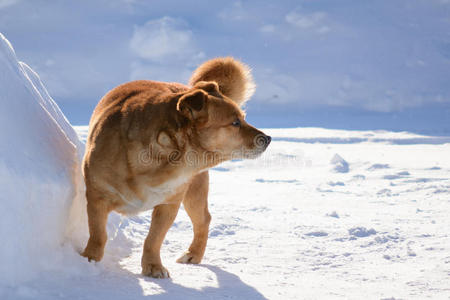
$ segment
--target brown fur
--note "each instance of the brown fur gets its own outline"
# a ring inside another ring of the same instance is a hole
[[[207,204],[209,179],[207,169],[229,159],[254,157],[262,153],[270,142],[270,138],[245,122],[243,112],[239,106],[245,101],[252,83],[248,69],[241,63],[231,58],[220,58],[206,62],[195,71],[190,86],[174,83],[167,83],[141,80],[120,85],[106,94],[97,105],[91,118],[83,168],[85,178],[90,237],[87,245],[82,255],[97,262],[102,259],[107,238],[106,225],[108,214],[113,210],[126,214],[132,214],[153,208],[152,221],[149,234],[144,244],[142,260],[142,271],[144,275],[156,277],[168,277],[168,272],[161,264],[160,247],[167,232],[176,217],[179,206],[183,204],[192,221],[194,229],[194,238],[188,251],[177,261],[183,263],[199,263],[204,255],[207,240],[210,217]]]

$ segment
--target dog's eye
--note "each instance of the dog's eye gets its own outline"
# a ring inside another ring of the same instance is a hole
[[[241,125],[241,123],[239,119],[236,119],[231,125],[235,127],[240,127]]]

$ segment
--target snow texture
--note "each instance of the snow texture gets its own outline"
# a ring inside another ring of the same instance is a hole
[[[0,149],[0,236],[4,239],[0,249],[0,299],[143,299],[149,296],[160,299],[448,299],[450,295],[449,281],[450,263],[450,178],[450,141],[448,137],[432,137],[401,132],[328,130],[319,128],[267,129],[274,141],[259,159],[227,162],[211,170],[210,210],[213,217],[207,249],[201,265],[176,265],[175,260],[186,250],[192,240],[192,224],[182,207],[162,247],[162,261],[171,273],[172,279],[152,279],[140,275],[140,262],[142,247],[151,219],[151,211],[129,218],[111,213],[108,224],[108,240],[104,259],[98,263],[90,263],[78,254],[85,241],[85,220],[79,164],[83,148],[70,125],[46,92],[38,76],[22,63],[18,63],[10,44],[2,37],[0,46],[0,128],[2,145]],[[306,26],[321,16],[295,21],[298,26]],[[87,126],[75,128],[82,141],[86,138]]]

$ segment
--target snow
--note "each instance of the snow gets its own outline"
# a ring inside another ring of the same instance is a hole
[[[85,241],[85,220],[79,164],[83,148],[76,135],[85,141],[87,126],[75,127],[75,132],[46,91],[36,74],[24,64],[18,62],[8,42],[2,38],[0,45],[0,128],[2,145],[0,149],[0,235],[4,241],[0,247],[0,299],[142,299],[150,296],[161,299],[361,299],[418,299],[431,298],[444,299],[450,297],[450,232],[450,177],[450,137],[433,137],[402,132],[334,130],[315,128],[265,129],[273,141],[264,155],[255,160],[239,160],[225,163],[211,170],[210,211],[213,218],[205,257],[200,265],[176,264],[175,260],[186,250],[192,240],[192,224],[182,207],[163,244],[162,261],[171,273],[172,279],[152,279],[140,275],[140,262],[143,244],[151,219],[151,211],[128,218],[112,213],[108,223],[108,240],[104,259],[98,263],[90,263],[78,254]],[[336,170],[346,166],[345,173]]]
[[[335,154],[331,160],[331,164],[334,165],[333,168],[334,171],[340,173],[345,173],[349,172],[349,166],[348,162],[343,159],[342,157],[337,154]],[[329,185],[344,185],[340,182],[336,183],[332,183]]]
[[[79,162],[82,152],[82,148],[75,132],[46,91],[36,74],[26,64],[18,62],[10,43],[0,34],[0,101],[1,105],[0,116],[0,139],[2,143],[0,150],[0,198],[0,236],[4,238],[4,242],[0,248],[0,282],[10,284],[34,278],[40,271],[57,269],[55,262],[61,263],[62,253],[59,249],[66,236],[66,219],[69,218],[71,206],[75,199],[81,202],[82,189]],[[77,220],[74,213],[72,220]],[[76,238],[75,232],[70,236]]]
[[[123,234],[133,240],[133,250],[115,268],[131,272],[130,276],[137,276],[139,284],[133,296],[158,295],[176,298],[222,298],[316,299],[327,298],[358,299],[363,297],[403,299],[444,298],[449,297],[450,246],[449,225],[450,200],[449,157],[450,145],[448,137],[432,137],[412,134],[380,131],[346,131],[315,128],[265,129],[274,139],[264,156],[256,160],[227,162],[211,171],[210,211],[213,217],[205,260],[198,266],[177,265],[174,261],[190,242],[192,229],[186,213],[181,210],[167,238],[162,250],[163,260],[172,274],[171,281],[157,281],[140,277],[139,261],[143,239],[147,233],[151,213],[145,213],[123,224]],[[348,172],[335,172],[334,157],[344,158],[349,167]],[[86,136],[87,127],[75,127],[82,138]]]

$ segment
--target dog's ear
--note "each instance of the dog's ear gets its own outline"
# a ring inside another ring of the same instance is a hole
[[[206,92],[199,89],[197,89],[184,95],[178,100],[177,105],[177,110],[182,114],[191,120],[195,120],[205,114],[203,113],[206,109],[206,104],[208,96]]]
[[[201,89],[205,91],[209,94],[215,96],[220,97],[221,95],[218,84],[216,82],[212,81],[199,81],[194,85],[194,89],[195,88]]]

